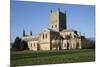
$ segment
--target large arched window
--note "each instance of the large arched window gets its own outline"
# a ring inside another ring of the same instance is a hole
[[[67,41],[67,49],[69,49],[69,43]]]
[[[79,47],[79,43],[76,44],[76,49],[80,48]]]
[[[35,46],[35,41],[34,43],[34,48]]]
[[[64,43],[64,47],[66,47],[66,43]]]
[[[32,48],[32,43],[30,43],[30,44]]]
[[[43,35],[43,40],[44,38],[44,33]]]
[[[46,40],[47,38],[47,33],[46,35]]]

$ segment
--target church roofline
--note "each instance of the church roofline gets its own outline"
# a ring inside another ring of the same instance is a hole
[[[44,30],[48,30],[54,32],[58,32],[54,30],[49,28],[45,28],[41,31],[43,32]]]

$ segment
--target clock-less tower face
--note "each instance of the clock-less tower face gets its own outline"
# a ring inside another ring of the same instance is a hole
[[[63,13],[58,11],[53,11],[55,12],[51,12],[50,15],[50,29],[54,30],[58,32],[64,30],[62,29],[66,29],[66,14]]]
[[[50,28],[54,30],[58,31],[59,24],[58,19],[59,21],[59,17],[58,12],[53,12],[52,14],[51,12],[50,19]]]

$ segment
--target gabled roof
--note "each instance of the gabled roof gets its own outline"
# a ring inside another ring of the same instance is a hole
[[[71,29],[65,30],[67,29],[64,30],[60,32],[73,32],[78,35],[78,31],[73,29]]]
[[[77,32],[77,30],[73,29],[69,29],[66,31],[73,32]]]
[[[27,37],[22,37],[22,40],[29,41],[38,41],[39,40],[39,36],[25,36]]]
[[[38,41],[40,39],[38,38],[29,38],[31,39],[27,39],[27,41]]]
[[[49,28],[45,28],[41,31],[43,32],[46,31],[51,32],[49,31],[54,32],[58,32],[54,30]]]

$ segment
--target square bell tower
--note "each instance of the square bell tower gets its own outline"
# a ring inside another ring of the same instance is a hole
[[[54,30],[58,32],[62,31],[62,30],[66,29],[66,10],[65,12],[61,12],[59,8],[58,9],[57,11],[52,11],[51,9],[50,18],[50,29]]]

